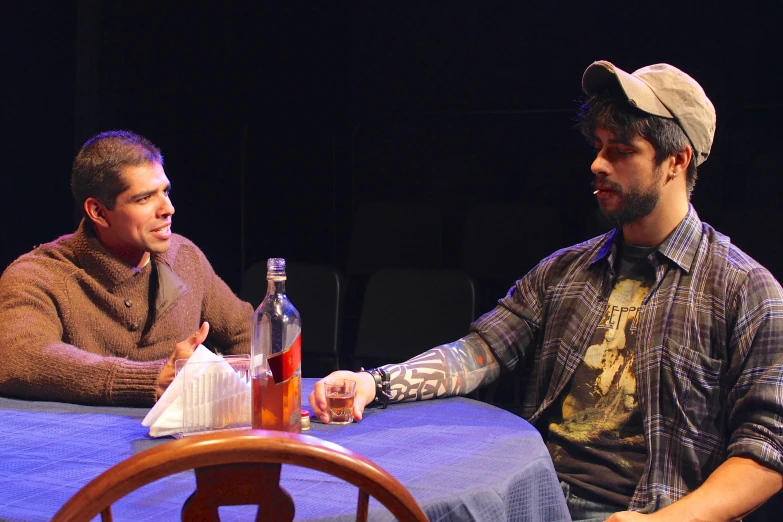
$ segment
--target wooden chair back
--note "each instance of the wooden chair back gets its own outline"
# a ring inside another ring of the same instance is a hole
[[[88,522],[100,513],[104,522],[112,522],[111,505],[132,491],[167,476],[194,468],[196,476],[196,490],[185,502],[182,512],[182,521],[219,521],[218,506],[258,505],[256,521],[292,522],[294,515],[294,503],[291,497],[279,484],[281,465],[287,464],[305,467],[335,476],[358,487],[357,521],[367,521],[369,496],[376,498],[400,521],[427,522],[426,516],[408,490],[393,477],[370,460],[341,446],[309,436],[262,430],[242,430],[197,435],[165,443],[137,454],[115,465],[91,481],[75,494],[53,517],[52,522]]]

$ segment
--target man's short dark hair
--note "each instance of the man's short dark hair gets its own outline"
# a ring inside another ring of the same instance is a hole
[[[615,134],[618,139],[630,141],[638,137],[646,138],[654,146],[656,166],[660,166],[665,159],[681,151],[691,144],[683,129],[672,119],[651,115],[632,107],[620,93],[607,89],[590,96],[583,101],[578,112],[578,119],[580,131],[588,140],[592,141],[598,128],[603,128]],[[686,182],[689,200],[697,179],[697,169],[694,155],[687,167]]]
[[[157,163],[163,166],[163,157],[159,149],[147,139],[130,131],[107,131],[94,136],[85,143],[74,160],[71,178],[71,190],[76,204],[83,210],[83,202],[91,196],[113,211],[117,196],[129,187],[121,174],[123,167]]]

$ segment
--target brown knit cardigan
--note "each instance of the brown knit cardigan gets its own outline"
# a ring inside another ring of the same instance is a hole
[[[249,334],[252,306],[238,299],[215,273],[201,250],[184,237],[174,234],[168,252],[153,255],[153,261],[141,269],[129,267],[106,251],[83,221],[75,233],[40,246],[14,261],[0,277],[0,396],[103,405],[153,405],[159,373],[176,344],[194,333],[205,319],[210,323],[208,341],[225,354],[249,352]]]

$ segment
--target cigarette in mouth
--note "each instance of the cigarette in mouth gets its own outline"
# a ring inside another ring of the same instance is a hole
[[[600,190],[595,190],[593,193],[593,195],[597,194],[599,191]]]

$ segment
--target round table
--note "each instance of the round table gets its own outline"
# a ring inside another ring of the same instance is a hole
[[[408,488],[432,521],[545,521],[570,520],[558,479],[545,446],[538,432],[526,421],[502,409],[466,398],[452,398],[392,405],[387,410],[368,408],[362,421],[346,425],[324,425],[314,420],[306,434],[330,441],[361,454],[379,464]],[[148,410],[144,408],[91,407],[59,403],[0,399],[0,486],[0,520],[48,520],[71,495],[101,472],[133,454],[171,439],[152,439],[140,423]],[[356,488],[335,478],[309,469],[284,466],[281,482],[296,502],[296,520],[354,520],[357,494]],[[113,505],[115,520],[179,520],[181,505],[194,488],[193,472],[186,472],[146,486]],[[252,520],[253,507],[220,508],[223,520]],[[370,521],[394,520],[382,506],[371,501]],[[303,379],[303,396],[308,394],[316,379]]]

